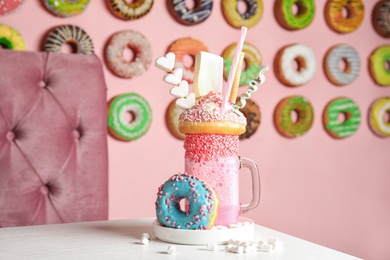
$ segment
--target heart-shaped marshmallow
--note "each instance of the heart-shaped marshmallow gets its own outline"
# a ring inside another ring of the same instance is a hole
[[[182,98],[187,96],[189,89],[188,82],[186,80],[182,80],[178,86],[174,86],[170,91],[170,94],[176,97]]]
[[[168,74],[164,76],[163,80],[167,83],[173,85],[177,85],[181,82],[182,78],[183,72],[182,68],[176,68],[175,70]]]
[[[191,108],[195,105],[195,93],[191,92],[185,98],[183,97],[176,100],[176,107],[180,108],[185,110]]]
[[[155,64],[156,67],[162,70],[167,72],[171,72],[173,69],[175,61],[175,55],[173,52],[169,52],[164,56],[162,56],[156,59]]]

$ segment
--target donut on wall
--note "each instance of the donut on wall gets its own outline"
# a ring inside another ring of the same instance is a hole
[[[173,52],[176,57],[174,68],[183,68],[183,80],[186,80],[189,84],[193,83],[194,74],[195,58],[197,53],[201,51],[208,52],[208,49],[201,41],[194,38],[189,37],[187,38],[182,38],[178,39],[171,44],[170,45],[167,52]],[[193,61],[191,66],[185,66],[184,61],[186,55],[190,56]]]
[[[114,97],[108,102],[108,131],[113,137],[121,141],[133,141],[138,139],[148,132],[152,119],[152,111],[148,101],[138,94],[134,93],[127,93],[125,94],[121,94]],[[131,119],[127,119],[130,115]]]
[[[299,0],[301,1],[293,0],[276,0],[274,6],[274,10],[275,16],[279,24],[284,28],[288,30],[297,30],[305,28],[310,25],[314,18],[315,14],[315,5],[314,0]],[[297,9],[297,13],[294,13],[293,9],[294,5]]]
[[[389,21],[390,13],[390,0],[380,0],[375,6],[372,15],[372,21],[375,31],[380,35],[387,38],[390,38],[390,19]]]
[[[257,78],[260,71],[260,68],[262,64],[262,57],[258,49],[254,45],[247,42],[244,42],[242,50],[245,53],[244,60],[246,67],[244,71],[242,71],[239,84],[242,86],[244,85],[248,85],[250,81]],[[224,77],[226,81],[229,76],[237,44],[235,42],[224,49],[222,56],[224,59]]]
[[[328,103],[324,110],[323,115],[323,121],[324,127],[327,133],[331,136],[337,139],[346,138],[354,134],[357,130],[360,124],[361,118],[359,107],[357,105],[354,101],[348,98],[344,97],[340,97],[332,100]],[[339,119],[341,115],[343,118]]]
[[[44,44],[44,50],[50,52],[61,52],[61,49],[64,44],[68,44],[72,46],[75,53],[84,54],[94,54],[94,48],[92,40],[89,36],[84,30],[79,27],[75,25],[63,25],[54,28],[48,33],[45,39]]]
[[[336,32],[341,33],[349,33],[354,31],[362,24],[364,17],[365,10],[364,5],[362,0],[328,0],[325,7],[325,19],[329,27]],[[346,16],[343,15],[343,10],[346,10],[347,12]]]
[[[247,122],[246,129],[245,133],[241,134],[239,137],[240,140],[249,139],[257,130],[260,124],[261,120],[261,115],[259,106],[251,99],[246,99],[246,105],[238,110],[246,117]],[[240,106],[242,105],[239,96],[236,100],[236,104]]]
[[[186,4],[186,0],[167,0],[168,9],[172,16],[180,23],[186,25],[195,25],[200,23],[206,20],[211,14],[212,9],[213,5],[213,0],[193,0],[194,4],[193,8],[189,9]]]
[[[287,46],[280,49],[276,55],[274,65],[275,73],[280,82],[288,86],[292,87],[299,86],[305,84],[311,80],[314,75],[316,71],[316,59],[313,50],[309,47],[303,44],[293,44]],[[298,68],[294,68],[294,62],[295,62]]]
[[[124,31],[118,32],[111,36],[106,46],[105,51],[105,57],[108,67],[113,74],[119,77],[126,78],[132,78],[140,75],[147,71],[152,61],[152,49],[151,45],[145,36],[139,32],[131,30]],[[131,49],[134,55],[133,59],[127,61],[124,56],[124,50],[127,48]]]
[[[236,28],[240,28],[243,26],[249,28],[255,26],[259,22],[262,17],[263,13],[263,4],[262,0],[243,0],[247,7],[245,12],[243,13],[240,12],[238,6],[239,0],[222,0],[221,5],[222,3],[222,8],[223,14],[227,22],[232,26]]]
[[[83,12],[87,7],[90,1],[91,0],[61,0],[63,1],[55,0],[43,0],[43,2],[46,8],[53,14],[60,17],[69,17],[77,15]]]
[[[0,16],[10,14],[15,12],[18,11],[25,1],[26,0],[1,0],[0,3]]]
[[[4,24],[0,24],[0,48],[8,49],[13,50],[26,50],[26,44],[23,38],[19,32],[12,27]]]
[[[214,225],[218,215],[219,201],[218,196],[215,190],[207,183],[194,176],[189,175],[185,173],[186,174],[176,174],[171,177],[163,184],[158,189],[155,205],[157,219],[160,225],[171,228],[183,230],[210,230]],[[180,208],[180,201],[184,199],[188,204],[188,210],[185,211]]]
[[[176,106],[176,99],[172,100],[174,101],[171,101],[166,111],[166,113],[165,117],[167,126],[170,133],[176,138],[180,140],[184,140],[185,138],[185,134],[182,134],[179,130],[178,125],[178,121],[180,114],[185,110],[183,110]]]
[[[345,44],[341,44],[330,48],[327,53],[324,60],[324,67],[325,73],[328,79],[334,84],[339,86],[349,84],[355,80],[358,76],[360,71],[360,59],[356,50],[352,47]],[[340,68],[340,62],[345,62],[345,68],[343,69]]]
[[[108,6],[110,11],[117,17],[124,20],[131,20],[138,19],[146,15],[151,9],[153,5],[153,0],[135,0],[131,1],[121,0],[106,0],[106,2]]]
[[[381,86],[390,86],[390,45],[383,45],[376,48],[369,58],[369,67],[370,73],[375,83]]]
[[[277,130],[283,137],[293,138],[301,136],[307,132],[311,127],[313,123],[314,114],[312,105],[305,97],[301,96],[291,96],[281,100],[278,104],[275,110],[274,117],[274,123]],[[295,111],[296,120],[293,119],[292,115]]]
[[[370,127],[374,133],[381,137],[390,137],[390,97],[382,97],[377,99],[373,102],[373,103],[370,108],[369,115],[369,123]]]

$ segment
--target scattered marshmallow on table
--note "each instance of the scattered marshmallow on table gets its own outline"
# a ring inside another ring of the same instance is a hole
[[[270,238],[268,241],[268,243],[272,245],[273,248],[271,249],[275,250],[282,249],[284,245],[283,242],[276,238]]]
[[[149,241],[146,237],[142,237],[140,240],[141,244],[146,245],[150,242]]]
[[[266,242],[258,237],[256,237],[254,241],[256,244],[261,245]]]
[[[240,246],[233,246],[230,251],[230,252],[234,252],[235,253],[240,254],[244,253],[244,247]]]
[[[252,253],[257,252],[257,246],[255,245],[248,245],[244,247],[244,252],[247,253]]]
[[[151,237],[150,233],[143,233],[141,237],[144,238],[148,239],[149,241]]]
[[[263,243],[260,248],[262,252],[263,251],[266,252],[270,252],[273,248],[273,246],[272,245],[267,243]]]
[[[234,246],[233,244],[227,244],[225,247],[225,251],[230,252],[231,250]]]
[[[252,241],[243,241],[231,239],[227,241],[227,245],[225,247],[225,251],[239,254],[246,253],[254,253],[258,251],[266,252],[270,252],[270,251],[282,249],[284,244],[277,238],[268,238],[267,242],[263,240],[258,237],[257,237]]]
[[[170,246],[169,246],[167,250],[167,254],[171,255],[175,254],[176,250],[176,247],[172,245]]]
[[[207,244],[207,249],[210,251],[217,251],[218,247],[218,244],[216,243],[211,242]]]
[[[233,245],[238,246],[240,245],[241,241],[239,240],[234,240]]]
[[[241,246],[245,247],[249,245],[249,242],[244,241],[240,243],[239,246]]]
[[[140,242],[141,244],[146,245],[149,243],[149,240],[151,237],[150,233],[144,233],[141,235]]]

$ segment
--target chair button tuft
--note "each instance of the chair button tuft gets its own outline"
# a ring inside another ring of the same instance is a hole
[[[41,80],[38,84],[39,87],[44,88],[47,86],[46,82],[42,80],[42,82]]]
[[[75,139],[79,139],[81,135],[79,131],[76,129],[73,130],[73,135]]]
[[[48,195],[50,193],[50,189],[48,185],[43,185],[42,187],[41,185],[40,192],[44,195]]]
[[[7,140],[12,141],[14,141],[16,137],[15,133],[12,131],[8,131],[6,135]]]

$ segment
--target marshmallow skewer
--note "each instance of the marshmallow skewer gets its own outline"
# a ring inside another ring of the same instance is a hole
[[[239,86],[241,74],[242,72],[242,67],[245,55],[245,53],[243,52],[241,52],[238,65],[237,67],[235,76],[233,84],[230,95],[230,100],[234,105],[236,102],[236,100]]]
[[[242,27],[241,30],[240,40],[238,41],[235,54],[233,60],[232,67],[231,67],[228,79],[222,94],[223,94],[223,100],[221,108],[221,112],[224,113],[230,96],[230,93],[237,68],[240,54],[241,54],[245,39],[246,35],[247,29],[246,27]]]

